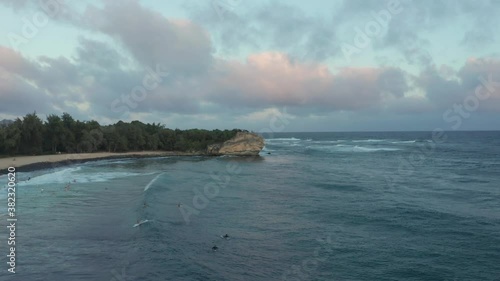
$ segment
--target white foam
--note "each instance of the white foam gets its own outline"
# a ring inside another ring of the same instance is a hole
[[[123,159],[112,159],[100,160],[96,162],[85,163],[82,165],[88,165],[97,166],[113,164],[123,164],[132,163],[136,161],[136,159],[134,158],[127,158]]]
[[[19,183],[20,185],[27,186],[32,186],[50,184],[58,184],[77,183],[104,182],[117,178],[121,178],[128,177],[143,175],[153,174],[155,173],[148,173],[118,172],[108,172],[104,171],[100,172],[82,172],[82,167],[73,167],[61,169],[54,170],[48,173],[36,176],[31,177],[30,181],[24,181]]]
[[[327,144],[338,143],[345,142],[345,140],[324,140],[320,141],[312,141],[312,143],[323,144]]]
[[[405,144],[412,143],[416,143],[416,141],[414,140],[410,140],[412,141],[394,141],[390,143],[397,144]]]
[[[159,174],[154,178],[145,186],[144,191],[147,191],[150,187],[160,176],[164,174],[165,173],[161,173]]]
[[[137,227],[145,223],[152,222],[152,220],[146,220],[148,219],[144,220],[143,220],[133,225],[133,227]]]
[[[397,148],[383,147],[370,147],[360,146],[356,145],[356,146],[342,144],[338,144],[336,145],[331,146],[326,145],[322,145],[308,146],[309,149],[325,151],[334,153],[335,152],[349,152],[360,153],[367,152],[388,151],[396,151],[401,150]]]
[[[367,147],[355,146],[353,149],[353,151],[358,152],[368,152],[385,151],[396,151],[401,150],[396,148],[379,147],[375,148]]]
[[[274,138],[266,139],[266,141],[298,141],[302,140],[297,138],[291,137],[293,138]]]
[[[261,151],[264,152],[269,152],[276,151],[268,148],[269,147],[264,146]]]
[[[60,169],[52,170],[52,172],[36,176],[31,177],[30,181],[26,181],[19,183],[24,186],[39,185],[57,183],[66,183],[72,181],[74,178],[75,173],[81,170],[81,167],[72,167]]]
[[[384,142],[389,140],[383,139],[365,139],[363,140],[352,140],[352,142]]]

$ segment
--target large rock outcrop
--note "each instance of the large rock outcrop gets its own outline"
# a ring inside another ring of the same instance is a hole
[[[228,140],[221,144],[215,144],[207,146],[207,155],[230,155],[247,156],[251,156],[258,155],[264,146],[264,139],[260,136],[254,133],[244,132],[238,132],[234,137]]]

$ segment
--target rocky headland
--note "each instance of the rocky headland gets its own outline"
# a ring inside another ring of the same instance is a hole
[[[222,143],[214,144],[207,146],[207,155],[215,156],[220,155],[250,156],[257,156],[264,146],[264,139],[259,135],[255,133],[245,132],[238,132],[234,137]]]

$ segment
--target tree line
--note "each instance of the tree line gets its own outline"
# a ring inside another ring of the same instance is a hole
[[[64,113],[60,116],[53,114],[47,116],[44,122],[34,112],[16,120],[7,125],[0,126],[0,155],[33,155],[63,153],[119,152],[154,150],[192,152],[205,150],[207,145],[226,141],[236,135],[239,129],[227,130],[214,130],[192,129],[186,130],[170,129],[159,123],[145,124],[139,121],[133,121],[129,123],[120,121],[114,124],[102,126],[96,121],[83,121],[75,120],[69,113]]]

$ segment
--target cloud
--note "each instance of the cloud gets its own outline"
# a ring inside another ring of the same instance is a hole
[[[443,0],[439,1],[429,0],[414,1],[406,0],[381,1],[377,0],[344,0],[336,11],[334,17],[336,22],[335,26],[341,28],[345,25],[353,27],[362,25],[373,18],[373,14],[387,8],[388,3],[398,1],[402,8],[402,12],[396,15],[392,15],[388,24],[386,32],[373,39],[373,45],[376,51],[388,49],[399,51],[404,57],[408,63],[415,65],[428,66],[432,64],[434,59],[429,50],[433,48],[436,43],[432,34],[438,32],[447,38],[442,40],[453,40],[457,36],[457,43],[461,42],[463,46],[471,48],[485,47],[496,42],[496,31],[495,27],[499,25],[500,21],[497,16],[500,11],[500,0],[467,0],[463,1]],[[449,29],[450,26],[467,26],[458,28]]]
[[[81,38],[76,57],[71,60],[64,57],[54,58],[40,57],[36,60],[30,61],[11,49],[0,46],[0,64],[2,87],[1,95],[3,104],[12,106],[16,105],[16,113],[31,108],[50,113],[58,111],[74,112],[76,117],[81,116],[97,115],[109,118],[120,118],[124,112],[116,112],[112,110],[112,104],[116,99],[121,100],[123,96],[130,96],[134,88],[143,85],[144,78],[156,70],[153,66],[150,70],[140,67],[136,69],[123,67],[122,63],[123,57],[103,42]],[[134,108],[126,108],[133,113],[156,112],[167,111],[173,113],[193,113],[198,110],[197,100],[195,94],[199,95],[196,84],[191,83],[190,79],[179,76],[178,80],[172,81],[165,79],[155,88],[150,90],[146,99]],[[18,94],[21,90],[25,94]]]
[[[276,106],[303,107],[307,109],[319,109],[323,111],[350,110],[360,110],[377,107],[386,97],[401,98],[408,89],[404,73],[400,69],[390,68],[344,68],[333,74],[326,65],[315,63],[302,63],[280,52],[268,52],[250,55],[244,63],[232,60],[217,60],[217,69],[196,78],[178,76],[172,80],[167,79],[156,88],[148,92],[148,96],[134,108],[129,108],[131,113],[164,112],[187,114],[201,114],[202,109],[212,104],[213,111],[239,108],[260,110]],[[109,109],[113,101],[131,93],[135,86],[140,86],[147,71],[126,69],[121,65],[122,57],[103,42],[81,38],[77,54],[73,59],[40,57],[37,61],[29,61],[8,48],[1,48],[0,55],[4,71],[10,78],[15,77],[31,86],[33,91],[41,93],[53,107],[65,111],[76,111],[81,113],[101,115],[107,117],[119,117]]]
[[[346,122],[357,117],[360,124],[375,117],[394,118],[398,116],[420,118],[430,113],[435,115],[472,95],[481,83],[478,77],[500,81],[500,64],[498,59],[487,57],[460,59],[439,65],[429,50],[438,43],[428,36],[435,30],[444,30],[456,22],[474,23],[453,38],[467,47],[497,39],[490,37],[494,24],[480,31],[480,27],[497,21],[491,17],[498,9],[499,1],[483,0],[475,4],[471,1],[402,1],[403,12],[393,16],[385,32],[373,40],[373,53],[399,63],[375,64],[361,63],[348,67],[339,66],[336,59],[343,34],[371,19],[372,14],[386,7],[386,1],[340,1],[332,4],[331,19],[314,16],[287,3],[269,2],[263,5],[243,2],[221,18],[212,7],[199,6],[190,10],[193,16],[191,20],[170,19],[134,0],[116,1],[104,0],[98,5],[85,4],[83,9],[68,7],[72,17],[54,17],[54,24],[72,24],[71,29],[86,35],[79,38],[72,57],[46,57],[30,58],[9,48],[0,46],[0,111],[10,114],[23,114],[36,109],[39,113],[70,112],[77,118],[100,118],[108,121],[122,118],[122,113],[112,111],[112,103],[130,95],[135,87],[143,85],[144,78],[159,65],[163,69],[168,69],[169,75],[147,93],[146,99],[127,109],[130,118],[159,118],[196,126],[198,120],[207,127],[212,122],[231,126],[235,122],[243,124],[262,124],[285,107],[298,125],[320,120],[327,125],[332,119]],[[481,101],[479,111],[500,112],[500,89],[491,93],[486,102]],[[35,1],[4,1],[0,4],[16,9],[36,9]],[[407,63],[418,67],[412,69],[400,68],[401,54]],[[487,15],[488,19],[481,19],[480,14]]]
[[[150,67],[160,64],[173,73],[189,75],[206,72],[212,62],[212,46],[208,33],[198,25],[186,20],[169,20],[159,13],[141,6],[138,1],[130,0],[124,1],[104,1],[105,6],[101,9],[94,6],[88,6],[84,14],[83,18],[87,26],[94,30],[104,33],[118,40],[133,56],[141,65]]]
[[[115,50],[115,49],[104,43],[99,41],[81,37],[79,40],[79,45],[77,48],[77,55],[79,60],[86,64],[106,69],[115,68],[120,68],[121,65],[129,63],[129,59],[125,58]]]
[[[12,73],[26,75],[29,77],[34,76],[37,71],[33,64],[26,59],[19,53],[10,48],[0,45],[0,60],[1,62],[0,67],[7,71]]]
[[[405,93],[410,90],[406,77],[405,73],[400,69],[394,68],[390,68],[380,74],[379,79],[379,88],[384,91],[397,97],[403,97]]]
[[[489,111],[500,112],[500,60],[493,58],[469,58],[455,75],[451,76],[446,76],[449,72],[440,73],[438,69],[434,67],[430,67],[421,73],[416,83],[424,90],[428,99],[439,108],[443,109],[452,107],[455,104],[463,104],[468,97],[478,96],[477,90],[480,86],[479,96],[488,96],[486,100],[480,99],[481,103],[479,109],[481,111]],[[490,81],[487,88],[483,81]]]
[[[26,5],[31,3],[34,1],[30,0],[0,0],[0,4],[11,7],[16,10],[26,7]]]
[[[256,52],[270,50],[279,50],[299,59],[304,60],[323,60],[338,53],[340,49],[339,42],[336,37],[335,28],[331,21],[309,15],[297,7],[279,2],[270,2],[266,4],[249,8],[242,3],[225,12],[222,18],[214,7],[208,3],[201,6],[193,6],[189,10],[194,21],[204,26],[211,32],[217,43],[219,53],[237,54],[249,46]]]
[[[25,59],[18,53],[6,47],[0,46],[0,98],[2,102],[0,104],[0,112],[13,115],[24,114],[28,111],[40,110],[45,111],[50,109],[50,103],[45,92],[32,85],[29,81],[36,76],[38,72],[35,66]]]
[[[463,38],[461,42],[464,46],[471,48],[478,48],[495,43],[497,40],[497,27],[499,26],[500,22],[498,15],[500,11],[500,1],[496,0],[481,0],[479,1],[461,1],[462,11],[470,16],[471,25],[467,31],[463,33]]]
[[[215,76],[209,84],[210,89],[207,93],[207,98],[214,103],[235,107],[241,107],[266,108],[272,106],[290,106],[314,108],[320,108],[324,110],[358,110],[375,106],[383,100],[384,94],[401,97],[408,88],[404,79],[404,75],[399,69],[389,68],[344,68],[333,74],[326,65],[314,63],[301,63],[282,53],[276,52],[267,52],[249,56],[246,62],[226,61],[223,66],[225,70],[222,75]]]

